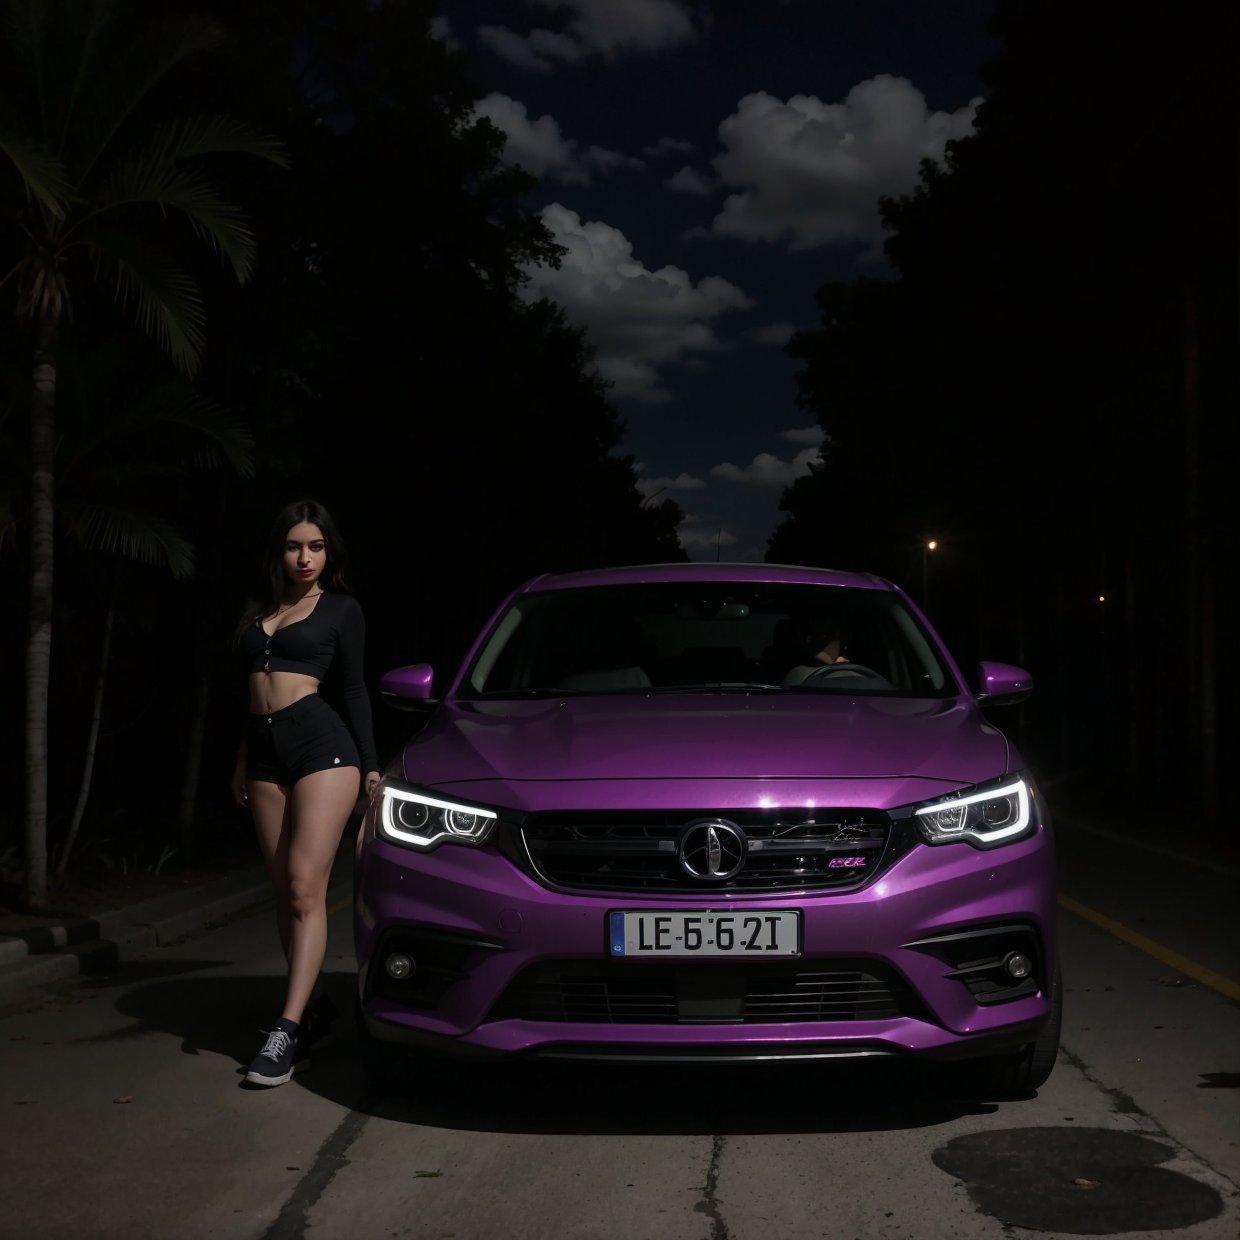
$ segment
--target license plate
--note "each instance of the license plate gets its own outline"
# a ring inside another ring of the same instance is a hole
[[[758,912],[697,912],[640,910],[609,912],[609,941],[611,956],[673,958],[718,956],[741,957],[791,957],[800,955],[800,914],[794,910],[774,910]]]

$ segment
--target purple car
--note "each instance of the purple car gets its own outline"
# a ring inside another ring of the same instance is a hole
[[[355,925],[362,1048],[372,1077],[388,1084],[402,1079],[412,1051],[666,1061],[895,1056],[966,1060],[979,1091],[1027,1093],[1047,1079],[1057,1055],[1062,995],[1056,951],[1054,845],[1046,806],[1018,752],[981,710],[1025,698],[1032,678],[1019,667],[984,661],[972,690],[923,615],[897,586],[876,576],[770,565],[679,564],[537,576],[503,601],[442,696],[432,698],[432,669],[418,664],[383,676],[384,699],[427,716],[386,775],[358,834]]]

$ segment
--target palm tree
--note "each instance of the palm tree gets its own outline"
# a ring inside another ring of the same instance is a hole
[[[68,831],[56,865],[57,881],[63,880],[90,793],[111,649],[127,563],[144,565],[168,572],[175,580],[186,581],[195,570],[194,548],[177,526],[175,508],[193,469],[225,471],[244,478],[253,475],[253,440],[249,430],[232,415],[208,402],[184,382],[160,383],[131,398],[111,396],[116,388],[98,368],[90,368],[78,381],[72,410],[81,415],[61,441],[63,464],[58,480],[58,518],[63,537],[102,560],[107,600],[80,786]]]
[[[174,11],[160,12],[131,0],[3,0],[3,36],[0,40],[0,257],[0,289],[11,285],[13,309],[30,345],[30,587],[26,674],[26,896],[31,908],[45,907],[47,888],[47,694],[51,646],[55,510],[54,478],[57,353],[76,294],[109,289],[118,307],[163,347],[183,373],[194,374],[203,353],[205,318],[199,286],[174,253],[191,259],[195,249],[209,248],[243,284],[251,273],[255,245],[242,210],[223,195],[208,176],[207,165],[217,156],[247,154],[282,164],[280,147],[231,117],[207,116],[165,119],[172,72],[218,45],[220,37],[208,23]]]

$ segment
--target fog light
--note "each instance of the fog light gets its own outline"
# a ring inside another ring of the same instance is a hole
[[[416,967],[414,961],[404,953],[397,952],[388,956],[385,962],[385,970],[389,976],[395,980],[403,980],[411,976],[414,972]]]
[[[1032,962],[1029,957],[1019,952],[1009,952],[1005,958],[1003,964],[1010,977],[1017,980],[1028,977],[1032,971]]]

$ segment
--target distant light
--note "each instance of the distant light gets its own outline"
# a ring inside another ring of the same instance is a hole
[[[930,539],[926,545],[928,550],[933,551],[937,549],[938,543],[936,539]]]
[[[1100,603],[1106,603],[1106,595],[1100,594],[1097,601]]]

